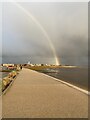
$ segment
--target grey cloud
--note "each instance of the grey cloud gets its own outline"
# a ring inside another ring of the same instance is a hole
[[[88,4],[86,3],[18,3],[20,4],[37,19],[44,28],[48,34],[56,50],[57,55],[60,61],[64,64],[69,64],[80,65],[87,64],[88,43],[87,36],[88,38],[87,32],[88,34],[88,23],[87,25],[88,19]],[[12,3],[3,3],[3,54],[3,61],[15,62],[17,63],[19,62],[24,63],[31,59],[32,63],[54,63],[54,59],[52,51],[48,42],[44,34],[35,22],[16,6]]]

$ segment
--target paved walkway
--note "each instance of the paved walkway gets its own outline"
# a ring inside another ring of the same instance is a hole
[[[1,120],[2,116],[2,96],[0,96],[0,120]]]
[[[11,87],[3,97],[3,109],[2,114],[3,112],[3,118],[33,118],[31,117],[38,118],[87,118],[88,116],[88,96],[83,93],[68,86],[59,82],[54,80],[54,79],[44,75],[45,74],[40,73],[27,69],[23,69],[18,76]]]

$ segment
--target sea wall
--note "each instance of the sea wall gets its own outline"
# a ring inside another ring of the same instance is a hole
[[[18,71],[14,71],[10,72],[7,76],[8,77],[4,77],[2,80],[2,92],[14,81],[18,73]]]

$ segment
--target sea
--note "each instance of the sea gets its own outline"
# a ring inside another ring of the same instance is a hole
[[[0,72],[0,80],[5,77],[10,73],[8,72]]]
[[[40,71],[40,72],[44,73],[50,76],[57,78],[61,80],[69,83],[74,85],[83,89],[88,90],[88,69],[89,71],[88,67],[75,67],[69,68],[70,67],[66,68],[56,68],[52,69],[54,68],[44,69]]]
[[[57,78],[61,80],[72,84],[83,89],[88,90],[88,71],[89,71],[88,67],[80,67],[70,68],[66,68],[60,67],[62,68],[48,68],[38,71],[41,72],[50,76]],[[5,77],[10,73],[8,72],[0,72],[0,80]]]

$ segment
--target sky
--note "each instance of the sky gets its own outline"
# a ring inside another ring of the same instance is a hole
[[[3,2],[2,15],[2,62],[7,63],[26,63],[29,61],[32,63],[39,63],[56,64],[55,57],[58,59],[59,64],[80,65],[87,65],[88,61],[88,3],[82,2],[61,2],[63,3],[57,2],[43,2],[45,3],[39,2],[33,2],[35,3],[29,2],[18,2],[20,3],[5,2],[4,4]]]

